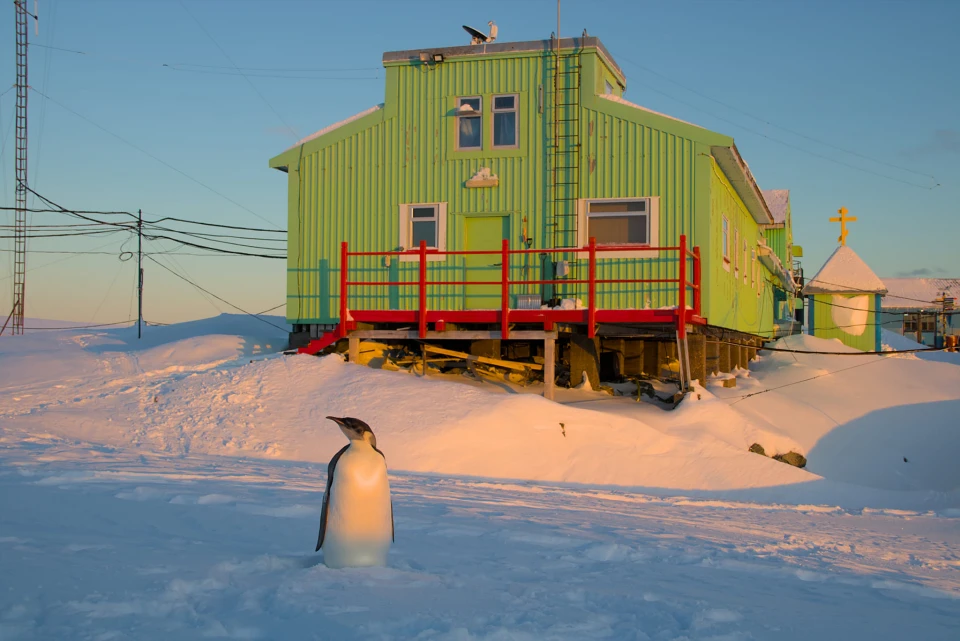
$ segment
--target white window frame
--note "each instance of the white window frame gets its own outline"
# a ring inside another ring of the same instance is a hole
[[[446,251],[447,207],[447,202],[435,202],[433,203],[407,203],[399,205],[399,246],[403,252],[400,256],[401,262],[419,262],[419,247],[412,247],[412,241],[413,209],[420,207],[434,207],[437,213],[437,246],[434,250],[442,252]],[[447,256],[429,252],[427,258],[428,262],[445,260]]]
[[[598,255],[602,258],[643,258],[656,257],[659,253],[657,249],[660,244],[659,240],[660,196],[651,196],[647,197],[599,198],[578,199],[578,214],[579,218],[578,231],[578,240],[581,247],[587,247],[589,243],[589,204],[596,202],[632,202],[647,201],[646,213],[648,221],[648,244],[633,244],[624,243],[623,246],[637,247],[635,250],[619,251],[612,253],[604,252]],[[603,216],[627,216],[639,214],[612,214],[604,211]]]
[[[491,149],[518,149],[520,137],[520,116],[519,111],[520,107],[519,94],[498,94],[491,96],[490,139]],[[509,113],[511,112],[515,113],[515,120],[514,135],[515,143],[512,145],[499,145],[495,144],[496,136],[496,119],[495,115],[498,113]],[[497,98],[505,98],[511,96],[514,100],[514,107],[511,109],[498,109],[495,107]]]
[[[734,276],[735,278],[739,277],[740,271],[740,255],[739,251],[740,239],[740,233],[738,227],[734,232],[733,256],[734,266]]]
[[[748,258],[748,247],[746,235],[744,235],[742,242],[743,264],[743,283],[746,284],[748,283]]]
[[[722,223],[721,235],[723,247],[722,248],[722,263],[724,270],[729,272],[731,268],[730,251],[730,228],[729,219],[726,215],[722,215]]]
[[[482,110],[483,100],[482,96],[461,96],[456,98],[456,110],[457,112],[455,138],[455,149],[459,151],[480,151],[484,148],[482,144],[483,138],[483,114]],[[466,147],[460,145],[460,127],[462,118],[475,118],[479,121],[480,131],[480,143],[478,146]],[[479,110],[468,115],[460,115],[460,109],[464,100],[478,100]]]

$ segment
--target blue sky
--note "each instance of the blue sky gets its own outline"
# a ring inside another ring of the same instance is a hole
[[[501,41],[547,38],[556,27],[555,0],[448,2],[189,0],[182,5],[176,0],[41,0],[39,45],[81,51],[86,55],[38,47],[30,48],[30,85],[88,120],[34,94],[30,96],[30,185],[69,208],[133,210],[255,227],[286,227],[286,175],[266,167],[268,159],[302,136],[383,101],[383,51],[466,44],[460,25],[498,22]],[[792,195],[795,241],[805,248],[804,266],[810,276],[836,246],[837,228],[826,220],[842,205],[857,217],[847,241],[880,275],[960,276],[960,206],[960,43],[954,30],[960,22],[960,3],[951,1],[793,2],[593,2],[563,1],[561,35],[598,35],[627,74],[627,99],[732,136],[763,188],[789,188]],[[105,250],[105,255],[29,254],[27,316],[107,323],[131,317],[135,275],[133,263],[117,260],[124,236],[35,242],[31,250]],[[259,311],[284,303],[284,262],[249,259],[164,255],[155,258],[244,309]],[[232,310],[147,262],[145,317],[160,323],[201,317]],[[6,143],[0,165],[0,199],[13,205],[12,126],[14,91],[0,96],[0,130]],[[5,47],[0,59],[0,92],[14,83],[12,5],[0,17]],[[0,308],[11,302],[12,253],[0,252]],[[64,218],[37,213],[33,223],[67,222]],[[304,71],[238,73],[232,67]],[[175,249],[170,243],[147,251]]]

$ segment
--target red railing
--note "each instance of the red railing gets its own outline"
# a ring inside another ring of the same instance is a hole
[[[595,336],[598,316],[609,310],[597,310],[597,285],[616,284],[657,284],[672,283],[677,285],[677,303],[675,319],[681,338],[685,335],[687,322],[693,317],[701,317],[701,280],[699,247],[688,249],[685,235],[681,235],[678,247],[640,248],[633,246],[598,245],[593,237],[586,248],[529,249],[509,249],[509,239],[503,239],[501,250],[470,250],[448,251],[428,250],[425,241],[421,241],[418,251],[349,252],[347,242],[341,242],[340,271],[340,336],[346,337],[350,317],[349,304],[349,287],[388,286],[418,286],[418,308],[416,316],[420,338],[426,337],[428,319],[427,286],[501,286],[499,320],[502,338],[508,338],[510,319],[522,321],[526,318],[521,312],[533,310],[510,310],[510,287],[525,285],[588,285],[588,303],[585,314],[589,337]],[[638,252],[677,252],[680,257],[677,278],[645,279],[597,279],[598,253],[611,254],[610,258],[617,258],[616,252]],[[510,256],[528,254],[584,254],[588,255],[588,279],[545,279],[510,281]],[[501,257],[501,278],[497,281],[427,281],[428,256],[497,255]],[[417,282],[399,281],[349,281],[349,257],[372,256],[395,257],[419,255],[419,270]],[[644,322],[642,313],[650,310],[623,310],[614,317],[624,322]],[[475,314],[476,322],[486,322],[489,318],[489,310],[471,310],[459,314]],[[399,319],[404,312],[385,312],[376,316],[389,322],[391,313]],[[552,310],[535,310],[546,325]],[[693,280],[688,280],[687,261],[693,259]],[[687,288],[693,291],[691,310],[687,305]],[[556,314],[557,318],[569,315]]]

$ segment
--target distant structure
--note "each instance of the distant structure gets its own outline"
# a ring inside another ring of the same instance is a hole
[[[960,312],[957,308],[957,304],[960,300],[960,278],[888,278],[883,280],[889,291],[883,301],[883,307],[881,316],[883,328],[899,333],[917,342],[930,347],[944,347],[946,337],[960,335]]]
[[[468,32],[482,44],[384,52],[385,102],[315,133],[270,160],[270,166],[286,173],[289,229],[286,319],[292,324],[291,345],[314,354],[343,342],[359,357],[361,340],[392,341],[418,351],[451,340],[480,358],[520,360],[543,374],[546,396],[556,381],[577,385],[586,375],[592,386],[626,377],[672,378],[684,386],[713,372],[745,367],[763,341],[783,331],[774,319],[788,320],[795,291],[789,199],[777,200],[780,214],[774,214],[732,138],[625,100],[626,76],[599,38],[591,36],[518,42],[491,42],[496,32]]]
[[[878,313],[881,309],[881,299],[888,291],[884,283],[850,247],[844,244],[838,247],[813,278],[807,281],[803,289],[807,304],[807,328],[810,335],[829,339],[836,338],[851,347],[865,351],[881,351],[881,326]],[[845,233],[841,236],[845,241]]]
[[[782,272],[793,279],[794,288],[786,288],[774,282],[774,337],[798,333],[801,323],[797,319],[796,311],[798,299],[802,302],[799,291],[802,286],[802,270],[798,260],[802,255],[802,248],[793,244],[791,203],[789,190],[785,189],[762,190],[763,195],[774,221],[770,224],[761,225],[764,235],[763,241],[758,245],[759,259],[772,273]]]

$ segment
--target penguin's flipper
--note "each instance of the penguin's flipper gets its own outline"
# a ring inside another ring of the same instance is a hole
[[[393,511],[392,498],[391,499],[391,540],[395,543],[395,528],[393,515]],[[385,462],[385,456],[381,450],[380,450],[374,445],[373,449],[383,457]]]
[[[319,551],[323,544],[325,536],[329,506],[329,499],[331,491],[335,469],[338,461],[342,454],[349,448],[349,444],[335,454],[328,465],[326,484],[322,505],[321,518],[317,545],[315,551]]]

